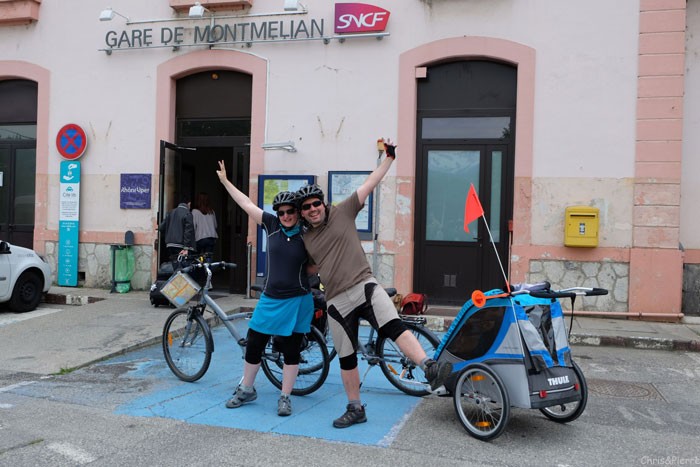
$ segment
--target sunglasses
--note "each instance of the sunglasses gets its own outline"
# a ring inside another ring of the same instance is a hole
[[[280,209],[277,212],[278,217],[281,217],[285,215],[291,215],[295,214],[297,210],[294,208],[290,208],[286,210]]]
[[[311,209],[313,207],[318,207],[322,205],[323,204],[322,201],[318,200],[305,204],[301,205],[301,210],[303,211],[307,211]]]

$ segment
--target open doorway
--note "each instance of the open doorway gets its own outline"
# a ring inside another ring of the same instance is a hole
[[[229,180],[244,193],[248,193],[249,164],[247,147],[199,147],[196,151],[184,154],[182,158],[183,182],[186,178],[192,181],[190,196],[194,200],[200,191],[208,194],[217,219],[217,232],[219,236],[214,249],[214,261],[223,260],[236,263],[239,267],[235,270],[227,273],[220,272],[213,277],[213,285],[215,289],[225,289],[232,293],[245,293],[247,284],[247,243],[248,217],[232,199],[219,180],[216,172],[220,159],[225,162]]]
[[[247,146],[204,147],[193,147],[179,146],[163,142],[161,171],[164,175],[161,183],[159,223],[184,195],[195,201],[197,193],[204,192],[208,194],[217,219],[217,232],[218,236],[213,255],[213,261],[222,260],[235,263],[240,267],[227,273],[221,272],[213,276],[212,283],[214,289],[211,293],[245,293],[247,285],[247,247],[246,238],[248,226],[248,218],[239,206],[234,202],[218,179],[216,172],[220,160],[225,161],[228,178],[244,193],[248,194],[249,164],[249,151]],[[159,262],[167,261],[162,236],[159,246]]]
[[[223,260],[236,263],[239,267],[229,272],[220,272],[213,277],[213,284],[216,290],[242,294],[246,292],[248,277],[247,243],[248,217],[231,199],[216,175],[219,160],[225,161],[229,179],[244,193],[248,195],[251,122],[252,76],[237,70],[202,70],[177,78],[175,114],[176,124],[175,142],[178,148],[192,148],[192,151],[172,151],[179,153],[173,159],[174,164],[161,169],[175,182],[174,191],[182,190],[194,200],[198,192],[206,192],[217,217],[218,237],[214,252],[214,260]]]

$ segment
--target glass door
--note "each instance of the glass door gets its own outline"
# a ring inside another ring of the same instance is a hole
[[[504,219],[507,183],[504,184],[506,145],[425,145],[422,160],[423,166],[421,179],[417,181],[417,190],[422,195],[417,198],[418,211],[416,218],[416,249],[414,279],[415,289],[431,296],[431,302],[448,305],[462,305],[474,289],[488,289],[505,286],[504,274],[499,265],[499,258],[504,265],[508,249],[507,223]],[[490,232],[481,218],[467,224],[468,232],[464,229],[464,215],[465,203],[470,185],[474,186],[485,213]]]
[[[36,151],[34,142],[4,143],[0,141],[0,239],[8,241],[13,244],[33,249],[33,238],[35,210]]]

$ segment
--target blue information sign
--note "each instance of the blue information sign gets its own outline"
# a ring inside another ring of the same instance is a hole
[[[150,209],[151,205],[151,174],[129,174],[123,173],[120,178],[120,209]]]
[[[59,238],[57,268],[58,286],[77,286],[78,280],[79,236],[80,181],[80,161],[72,160],[60,162],[60,186],[59,209]]]

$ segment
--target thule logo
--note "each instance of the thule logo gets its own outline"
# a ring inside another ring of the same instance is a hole
[[[567,376],[560,376],[562,377],[551,378],[547,378],[548,382],[550,386],[554,386],[562,384],[569,383],[569,377]]]

